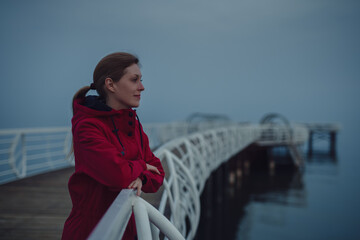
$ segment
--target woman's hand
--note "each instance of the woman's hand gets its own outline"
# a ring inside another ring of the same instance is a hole
[[[149,171],[151,171],[156,173],[160,175],[160,173],[158,169],[154,166],[147,164],[146,164],[148,172]]]
[[[135,195],[140,196],[141,192],[142,184],[142,182],[140,178],[137,178],[137,179],[130,183],[130,186],[129,184],[128,189],[137,189],[137,194]]]
[[[137,189],[137,196],[140,196],[141,192],[142,184],[142,180],[139,178],[137,178],[137,179],[130,183],[128,187],[128,189]],[[148,172],[149,171],[151,171],[160,175],[160,173],[158,169],[156,167],[149,164],[146,164]]]

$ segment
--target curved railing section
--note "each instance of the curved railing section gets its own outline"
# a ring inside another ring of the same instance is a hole
[[[162,195],[159,211],[164,214],[165,212],[165,206],[169,206],[170,212],[170,219],[183,235],[188,239],[193,239],[199,222],[200,212],[200,196],[209,175],[223,163],[259,138],[261,134],[260,130],[258,126],[250,125],[237,125],[227,127],[219,128],[193,134],[187,137],[175,139],[159,148],[155,153],[161,160],[168,170],[167,177],[163,184],[165,189]]]
[[[200,196],[206,181],[212,171],[218,168],[220,164],[226,161],[250,144],[256,141],[261,135],[261,131],[258,125],[235,125],[231,126],[208,130],[172,140],[159,148],[154,153],[161,161],[166,173],[166,177],[164,181],[158,211],[163,215],[168,215],[170,221],[186,239],[193,239],[196,233],[197,227],[199,223],[200,213]],[[122,229],[127,225],[127,221],[122,221],[126,217],[118,216],[116,222],[112,225],[117,229]],[[104,236],[113,231],[112,227],[104,228],[100,234]],[[156,229],[152,231],[153,240],[158,238],[160,229]],[[103,223],[110,221],[103,218],[99,225],[104,226],[110,225]],[[122,235],[116,235],[117,239],[120,239]],[[98,227],[94,230],[99,232]]]

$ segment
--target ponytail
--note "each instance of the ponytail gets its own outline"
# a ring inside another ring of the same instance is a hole
[[[74,103],[76,99],[85,97],[87,93],[91,88],[90,86],[85,86],[83,87],[77,91],[73,97],[72,103],[73,115],[74,113]],[[71,148],[69,152],[67,154],[65,158],[67,159],[71,159],[70,158],[74,152],[74,147],[73,142],[72,140]]]
[[[73,115],[74,113],[74,104],[75,100],[79,98],[83,98],[85,97],[87,93],[91,88],[90,86],[85,86],[83,87],[76,92],[73,98],[72,104],[73,108]]]

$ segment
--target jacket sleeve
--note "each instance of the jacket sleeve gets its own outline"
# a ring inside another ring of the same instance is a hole
[[[127,188],[129,184],[137,178],[146,169],[146,165],[145,161],[141,159],[137,160],[129,160],[124,158],[121,153],[106,137],[103,131],[96,124],[89,122],[82,122],[77,125],[73,132],[75,157],[76,161],[76,171],[83,172],[102,184],[109,187],[111,190],[118,191],[124,188]]]
[[[164,178],[165,174],[164,170],[159,159],[154,155],[150,149],[149,145],[149,141],[147,135],[143,132],[142,131],[144,146],[144,151],[145,161],[146,163],[154,166],[159,170],[160,174],[160,175],[151,171],[146,170],[141,174],[141,178],[146,178],[146,183],[143,185],[142,190],[146,193],[153,193],[157,191],[163,183]]]

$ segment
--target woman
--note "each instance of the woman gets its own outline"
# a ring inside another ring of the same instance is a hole
[[[92,84],[79,90],[73,98],[73,112],[72,127],[75,162],[75,172],[70,178],[68,186],[73,205],[70,215],[66,221],[64,227],[62,239],[86,239],[114,200],[120,191],[125,188],[136,189],[138,196],[141,190],[145,192],[156,192],[162,184],[164,177],[164,172],[159,159],[153,155],[149,147],[148,138],[144,132],[135,112],[132,108],[139,107],[141,94],[144,89],[138,58],[130,54],[118,52],[104,57],[97,65],[94,71]],[[134,217],[132,216],[126,229],[123,239],[136,239],[136,231]],[[96,90],[99,96],[85,96],[90,89]]]

